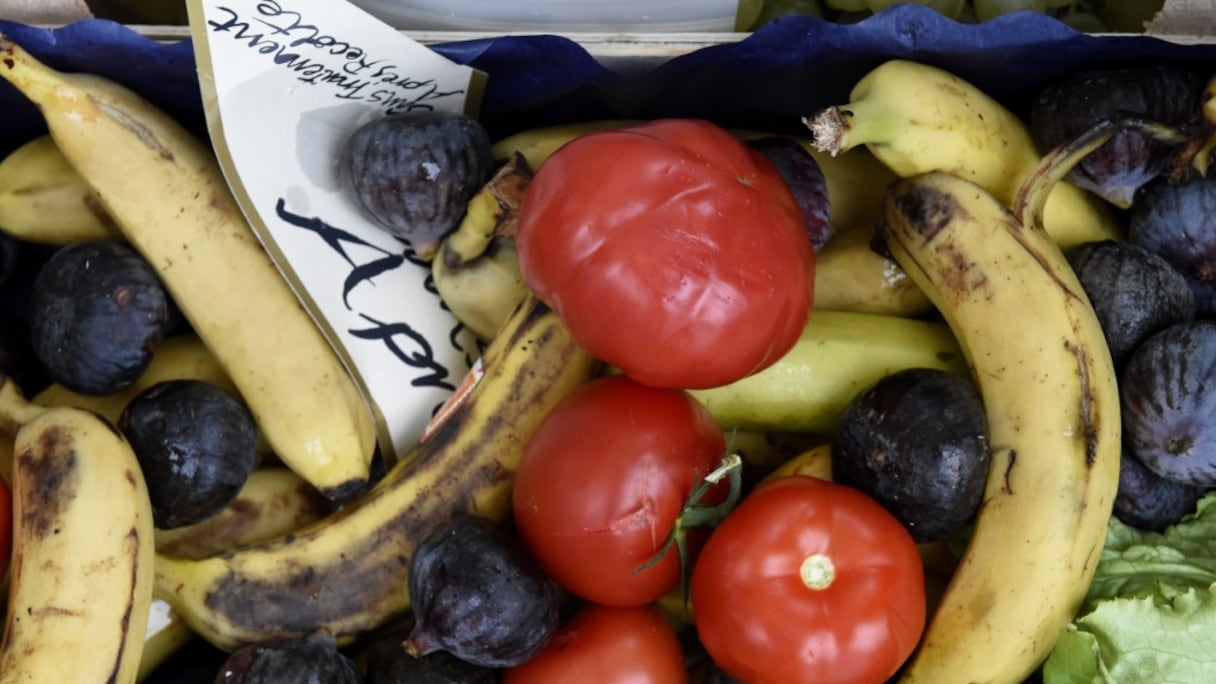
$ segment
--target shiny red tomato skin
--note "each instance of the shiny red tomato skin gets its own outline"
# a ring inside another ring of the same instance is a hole
[[[877,502],[855,489],[808,476],[794,475],[771,480],[749,494],[709,537],[693,571],[691,594],[698,634],[708,653],[723,670],[748,684],[883,684],[900,666],[916,647],[924,628],[926,611],[923,568],[918,548],[906,529]],[[836,578],[826,589],[812,590],[799,577],[803,560],[814,554],[825,554],[836,566]]]
[[[532,659],[521,665],[504,671],[500,684],[676,684],[686,684],[688,676],[684,658],[678,638],[669,622],[653,607],[612,608],[587,603],[555,636],[548,646]]]
[[[545,161],[529,184],[521,205],[516,239],[522,274],[529,288],[558,313],[579,345],[646,385],[691,389],[724,385],[768,366],[790,349],[806,325],[813,294],[814,256],[798,207],[787,185],[771,162],[720,127],[702,120],[664,119],[621,130],[592,133],[569,142]]]
[[[594,379],[555,405],[529,441],[518,466],[513,487],[513,511],[518,532],[543,569],[564,588],[589,601],[611,606],[638,606],[652,602],[677,585],[680,577],[679,555],[673,547],[658,563],[638,572],[662,546],[690,494],[723,457],[726,443],[710,412],[684,391],[644,386],[623,375],[613,375]],[[712,490],[705,503],[718,503],[726,493],[725,481]],[[693,553],[699,545],[694,534]]]

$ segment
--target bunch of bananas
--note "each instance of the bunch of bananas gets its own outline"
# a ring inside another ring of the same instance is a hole
[[[432,265],[436,288],[455,315],[486,342],[479,380],[452,401],[428,435],[369,489],[338,508],[330,500],[367,481],[374,436],[369,411],[335,355],[295,300],[239,212],[211,154],[178,125],[133,93],[98,77],[55,72],[0,36],[0,74],[41,107],[51,133],[0,164],[0,227],[24,238],[60,244],[79,239],[126,239],[156,267],[199,335],[162,348],[132,393],[160,379],[195,376],[229,387],[249,404],[266,438],[266,462],[238,497],[263,512],[242,520],[235,506],[211,521],[171,533],[152,530],[145,486],[126,441],[109,424],[125,400],[90,400],[55,386],[27,402],[10,382],[0,386],[0,426],[16,435],[11,467],[17,524],[11,590],[0,657],[0,681],[136,681],[194,633],[224,649],[323,630],[347,644],[409,610],[404,571],[414,547],[435,523],[463,510],[502,520],[509,514],[511,475],[529,435],[556,402],[602,369],[522,283],[511,237],[512,215],[528,173],[570,138],[630,122],[606,121],[526,131],[495,145],[504,170],[470,201],[462,225],[445,239]],[[1103,541],[1117,485],[1119,425],[1117,388],[1101,329],[1059,247],[1119,236],[1119,227],[1099,201],[1057,179],[1015,216],[1018,188],[1039,169],[1040,158],[1022,122],[978,89],[944,71],[892,59],[859,82],[848,105],[806,121],[815,134],[800,141],[820,164],[827,180],[835,235],[817,260],[815,309],[799,344],[773,367],[736,383],[695,393],[727,431],[827,434],[854,393],[888,373],[911,367],[939,368],[974,377],[984,396],[994,450],[988,489],[972,538],[904,680],[911,682],[1019,682],[1040,663],[1084,595]],[[50,467],[75,495],[68,500],[40,486]],[[74,223],[67,227],[33,202],[54,202]],[[876,225],[887,253],[870,247]]]

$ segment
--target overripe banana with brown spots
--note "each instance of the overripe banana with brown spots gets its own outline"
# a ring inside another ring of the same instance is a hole
[[[15,431],[14,460],[11,480],[14,522],[9,594],[0,653],[0,684],[55,682],[133,682],[137,674],[152,595],[154,546],[151,504],[139,464],[128,443],[114,426],[90,411],[67,407],[43,408],[26,402],[12,382],[6,379],[0,385],[0,419],[5,429]]]
[[[1088,299],[1067,261],[1036,219],[1023,224],[1000,200],[976,184],[941,171],[898,181],[888,195],[881,237],[892,256],[941,311],[966,356],[988,415],[991,462],[985,493],[969,545],[901,681],[907,684],[1020,684],[1043,661],[1085,597],[1104,543],[1117,487],[1120,450],[1120,410],[1114,370],[1104,335]]]
[[[231,650],[248,643],[323,630],[344,643],[406,612],[411,604],[406,585],[409,563],[415,545],[436,525],[463,510],[500,520],[509,513],[512,476],[527,439],[556,402],[592,376],[599,363],[575,345],[554,313],[530,296],[518,307],[487,348],[478,367],[485,373],[461,402],[440,413],[440,423],[370,490],[326,519],[273,541],[240,547],[211,558],[192,560],[157,555],[156,591],[198,633],[217,646]]]

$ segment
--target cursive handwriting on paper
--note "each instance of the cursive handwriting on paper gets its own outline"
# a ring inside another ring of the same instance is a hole
[[[273,0],[264,0],[256,4],[251,15],[245,15],[228,5],[216,6],[217,17],[206,21],[209,32],[225,34],[259,54],[266,55],[273,63],[293,72],[299,82],[313,86],[331,88],[336,99],[361,101],[379,105],[387,114],[435,109],[437,103],[448,98],[464,98],[467,89],[444,89],[432,78],[418,78],[411,76],[408,69],[383,57],[374,57],[350,40],[330,35],[305,20],[300,12],[286,9]],[[338,64],[332,64],[335,57],[339,58]]]

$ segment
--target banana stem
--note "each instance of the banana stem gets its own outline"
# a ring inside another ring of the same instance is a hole
[[[1121,131],[1134,130],[1152,139],[1170,144],[1181,144],[1191,140],[1192,136],[1180,128],[1136,115],[1121,115],[1101,120],[1090,128],[1068,141],[1051,150],[1040,162],[1019,188],[1013,204],[1014,214],[1024,227],[1043,230],[1043,215],[1048,197],[1057,184],[1064,179],[1075,166]]]
[[[861,145],[879,143],[890,140],[897,131],[880,112],[869,106],[865,100],[859,100],[851,103],[826,108],[809,117],[803,117],[802,122],[811,133],[812,143],[816,150],[828,153],[833,157]]]

